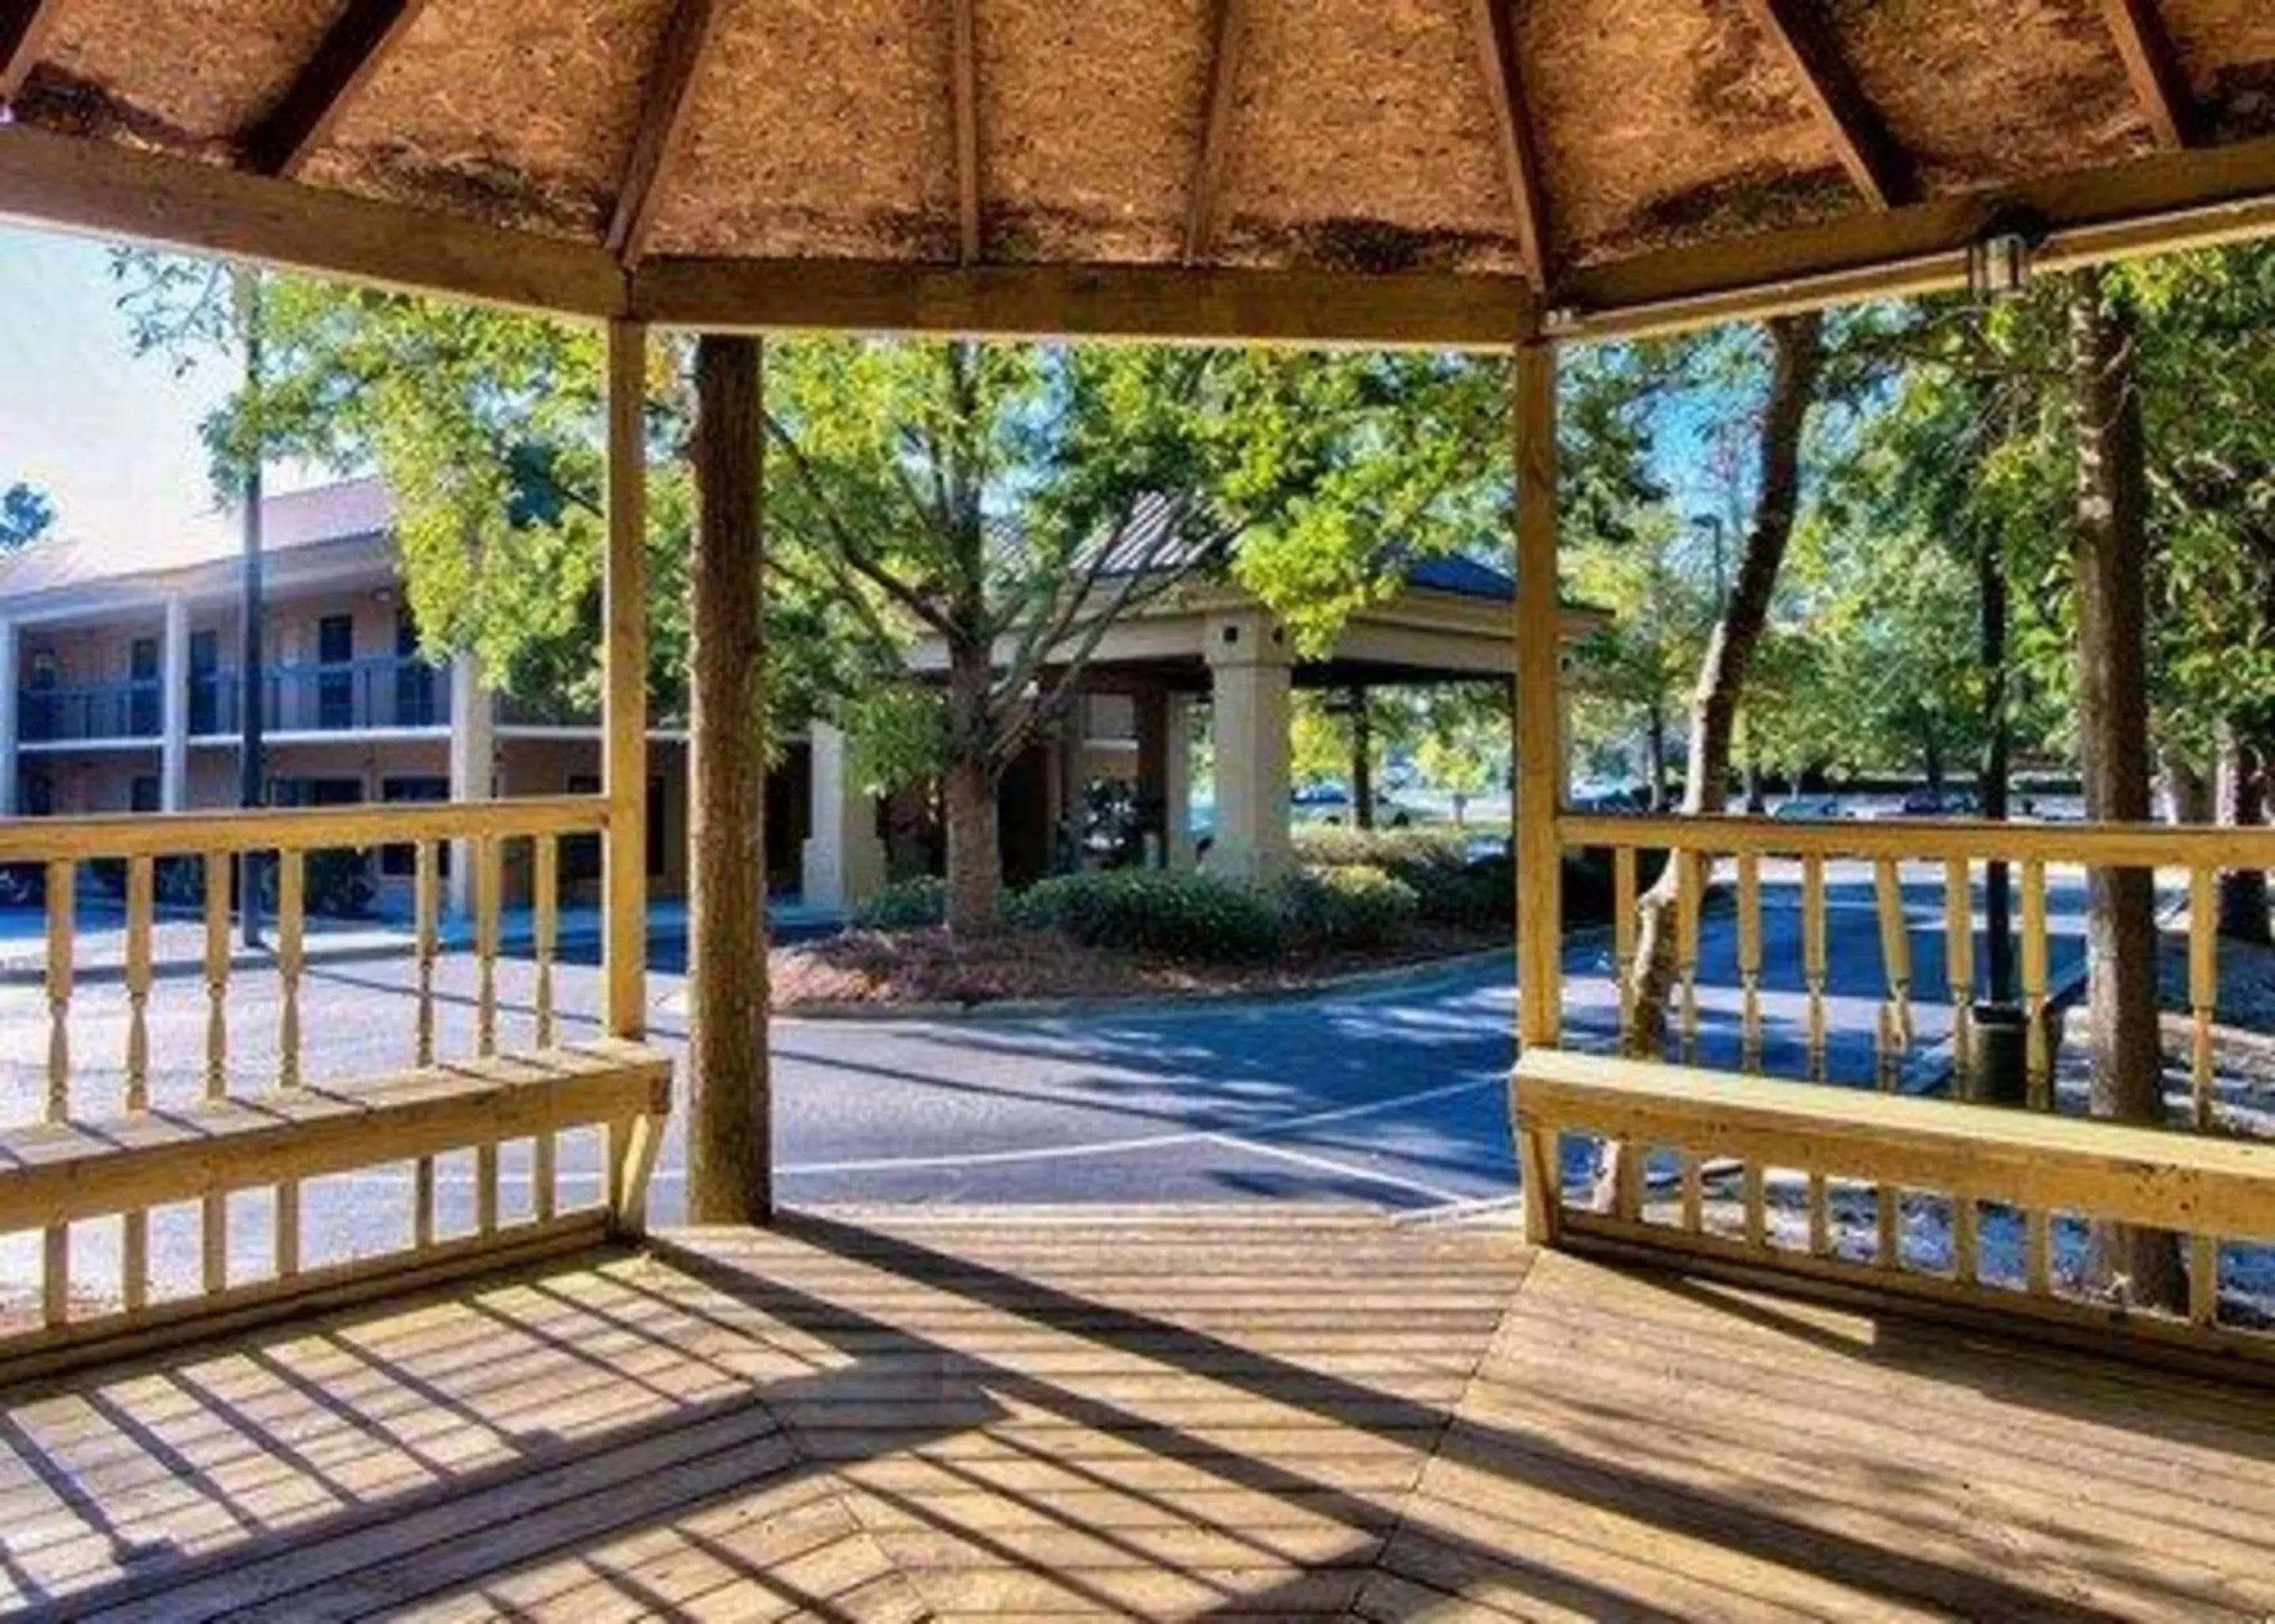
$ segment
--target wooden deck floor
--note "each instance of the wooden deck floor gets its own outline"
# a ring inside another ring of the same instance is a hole
[[[1179,1618],[2275,1617],[2275,1399],[1528,1251],[1503,1230],[1396,1227],[1365,1218],[1232,1213],[933,1220],[798,1218],[779,1231],[685,1234],[646,1257],[603,1257],[68,1379],[0,1399],[0,1598],[28,1612],[97,1619],[941,1619],[1120,1613]]]

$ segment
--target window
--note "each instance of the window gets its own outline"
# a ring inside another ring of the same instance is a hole
[[[448,719],[438,715],[435,668],[420,656],[419,632],[415,617],[407,604],[397,610],[396,631],[394,684],[395,725],[405,727],[429,727]]]
[[[160,812],[162,803],[161,780],[155,774],[137,774],[132,778],[130,787],[130,811],[137,814]]]
[[[54,788],[52,777],[45,771],[32,771],[26,773],[22,782],[21,806],[24,815],[31,817],[47,817],[54,814]]]
[[[188,701],[189,731],[194,735],[212,734],[220,730],[218,656],[218,631],[208,629],[192,632],[189,647],[189,686]]]
[[[131,643],[126,735],[138,737],[155,736],[161,729],[160,643],[156,638],[137,638]]]
[[[450,781],[446,775],[417,775],[383,778],[381,787],[381,801],[389,803],[439,803],[450,800]],[[380,871],[385,876],[409,877],[415,873],[415,847],[409,843],[396,843],[380,849]],[[446,875],[450,868],[450,843],[440,843],[438,871]]]
[[[318,623],[318,661],[317,727],[329,730],[344,729],[353,726],[353,618],[349,614],[322,616]]]

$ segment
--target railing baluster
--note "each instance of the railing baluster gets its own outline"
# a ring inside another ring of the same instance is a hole
[[[1744,1168],[1742,1191],[1745,1239],[1749,1245],[1758,1250],[1767,1246],[1765,1172],[1758,1163],[1750,1162]]]
[[[2032,1210],[2026,1214],[2025,1270],[2027,1288],[2032,1295],[2045,1295],[2052,1292],[2052,1220],[2050,1212]]]
[[[225,1098],[228,1090],[226,997],[231,965],[231,858],[224,852],[212,851],[203,857],[205,903],[204,973],[208,1000],[205,1095],[209,1101]],[[201,1262],[204,1289],[209,1294],[226,1288],[228,1270],[228,1215],[226,1197],[215,1193],[204,1197],[201,1211]]]
[[[75,865],[69,858],[49,861],[46,872],[46,993],[49,1014],[45,1120],[54,1124],[68,1121],[70,1111],[70,1049],[68,1019],[74,968]],[[48,1326],[61,1326],[68,1318],[70,1287],[70,1230],[67,1224],[48,1227],[43,1235],[42,1316]]]
[[[306,853],[298,848],[277,851],[277,964],[281,1000],[279,1074],[280,1087],[290,1089],[300,1086],[300,1023],[299,990],[304,964]],[[297,1180],[286,1180],[276,1186],[275,1243],[276,1273],[281,1278],[294,1275],[299,1271],[300,1187]]]
[[[1901,872],[1895,860],[1883,857],[1874,862],[1874,888],[1886,994],[1878,1017],[1875,1043],[1878,1088],[1893,1092],[1898,1085],[1902,1059],[1909,1046],[1911,960],[1908,924],[1901,891]],[[1901,1264],[1901,1190],[1883,1183],[1874,1190],[1877,1215],[1876,1261],[1883,1267],[1894,1268]]]
[[[554,835],[540,834],[533,837],[533,949],[536,962],[535,1040],[540,1048],[550,1046],[555,1040],[554,969],[558,919],[558,843]],[[556,1213],[556,1139],[551,1133],[539,1136],[533,1147],[533,1209],[539,1220],[550,1220]]]
[[[1698,1037],[1697,977],[1700,951],[1700,922],[1704,863],[1696,853],[1678,850],[1673,857],[1677,866],[1677,973],[1681,993],[1680,1055],[1687,1061],[1696,1058]]]
[[[477,1053],[488,1058],[496,1052],[497,1001],[495,972],[498,945],[499,842],[495,836],[484,835],[472,842],[476,872],[476,943],[478,965]]]
[[[2047,1027],[2050,980],[2046,877],[2044,861],[2031,857],[2022,865],[2022,968],[2025,1004],[2027,1068],[2029,1084],[2028,1103],[2032,1109],[2051,1110],[2053,1105],[2053,1061]]]
[[[1911,1005],[1912,959],[1908,918],[1902,895],[1901,871],[1896,860],[1883,857],[1875,862],[1875,886],[1887,999],[1883,1009],[1884,1042],[1888,1066],[1892,1072],[1911,1044],[1913,1030]]]
[[[1760,1069],[1763,1039],[1760,996],[1762,947],[1760,856],[1749,850],[1737,857],[1739,949],[1739,967],[1742,983],[1742,1069],[1749,1071]]]
[[[434,841],[419,841],[414,848],[414,950],[417,986],[416,1032],[417,1064],[430,1067],[435,1061],[435,983],[439,905],[439,847]],[[413,1212],[414,1245],[422,1249],[433,1245],[435,1227],[435,1164],[431,1155],[414,1162]]]
[[[1954,1269],[1956,1280],[1962,1284],[1977,1284],[1980,1276],[1978,1208],[1975,1200],[1968,1196],[1954,1193],[1951,1199]]]
[[[496,1054],[497,1006],[496,973],[502,881],[502,842],[495,835],[484,835],[475,842],[478,976],[478,1053],[485,1058]],[[498,1225],[499,1149],[493,1141],[476,1147],[476,1223],[480,1235],[494,1234]]]
[[[2188,1266],[2189,1318],[2194,1324],[2207,1328],[2217,1326],[2218,1317],[2218,1237],[2195,1234],[2190,1236],[2190,1254]]]
[[[1812,1080],[1824,1081],[1826,1071],[1827,1048],[1826,987],[1827,973],[1827,918],[1824,858],[1810,852],[1803,857],[1803,963],[1808,1005],[1806,1039],[1809,1075]],[[1807,1194],[1810,1254],[1822,1258],[1833,1254],[1829,1186],[1824,1172],[1812,1170],[1808,1175]]]
[[[1810,1075],[1813,1080],[1824,1080],[1826,1057],[1826,907],[1824,860],[1820,855],[1805,854],[1803,863],[1803,972],[1808,1001],[1807,1040]]]
[[[1680,1152],[1682,1224],[1686,1231],[1696,1234],[1703,1230],[1704,1182],[1702,1160],[1699,1152],[1684,1148]]]
[[[1632,846],[1615,847],[1614,856],[1614,960],[1619,1001],[1619,1027],[1622,1050],[1632,1035],[1635,1013],[1635,994],[1631,981],[1635,958],[1637,927],[1637,894],[1636,851]]]
[[[125,1062],[125,1109],[138,1113],[148,1110],[148,1036],[147,1008],[152,986],[152,934],[155,898],[154,861],[149,856],[136,856],[129,860],[127,877],[127,931],[124,978],[129,1007]],[[139,1208],[122,1215],[122,1298],[128,1311],[140,1310],[147,1302],[148,1282],[147,1214]]]
[[[2212,1127],[2215,1115],[2214,1023],[2218,1000],[2218,911],[2216,872],[2207,865],[2192,870],[2189,915],[2189,999],[2192,1014],[2192,1095],[2194,1124],[2200,1132]]]
[[[1972,1094],[1969,1069],[1972,1049],[1972,1012],[1974,981],[1974,942],[1970,865],[1964,857],[1946,860],[1945,882],[1946,978],[1952,1003],[1952,1052],[1958,1097],[1966,1098]]]

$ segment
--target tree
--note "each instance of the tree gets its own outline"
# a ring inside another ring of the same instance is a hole
[[[2147,623],[2148,480],[2136,327],[2122,287],[2097,271],[2075,273],[2067,291],[2077,469],[2075,548],[2081,742],[2087,816],[2094,819],[2145,822],[2150,816]],[[2144,870],[2095,868],[2089,873],[2090,1012],[2094,1113],[2120,1120],[2161,1124],[2165,1118],[2163,1068],[2157,1014],[2157,931],[2152,874]],[[2184,1305],[2186,1287],[2173,1236],[2162,1232],[2097,1221],[2091,1235],[2091,1268],[2096,1283],[2140,1302],[2173,1309]]]
[[[1766,625],[1778,575],[1799,513],[1803,433],[1826,362],[1824,317],[1812,312],[1774,319],[1767,324],[1771,370],[1757,441],[1758,472],[1753,513],[1728,599],[1710,633],[1690,705],[1690,740],[1682,812],[1686,817],[1719,812],[1726,803],[1733,732],[1749,671]],[[1655,1048],[1662,1033],[1666,1002],[1674,978],[1675,947],[1672,927],[1679,865],[1672,865],[1641,902],[1634,971],[1636,1022],[1632,1041],[1642,1050]]]
[[[52,525],[56,514],[52,502],[42,491],[20,480],[0,490],[0,552],[14,551],[40,539]]]

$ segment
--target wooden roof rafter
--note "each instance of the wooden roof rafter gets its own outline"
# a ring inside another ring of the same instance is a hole
[[[623,173],[605,239],[605,248],[627,267],[635,266],[646,252],[661,198],[658,185],[683,141],[694,86],[714,32],[719,9],[714,0],[676,0],[669,17],[643,94],[639,120]]]
[[[982,258],[982,231],[976,0],[951,0],[951,90],[956,178],[959,255],[962,264],[977,265]]]
[[[1473,24],[1483,79],[1493,113],[1497,142],[1511,194],[1520,258],[1535,287],[1546,292],[1552,276],[1546,198],[1523,83],[1512,9],[1513,0],[1471,0]]]
[[[0,0],[0,106],[5,106],[19,93],[33,67],[41,56],[45,37],[61,10],[61,0]]]
[[[2202,137],[2202,119],[2193,91],[2169,34],[2153,0],[2103,0],[2103,11],[2140,110],[2159,146],[2170,151],[2194,146]]]
[[[426,0],[351,0],[284,93],[238,140],[247,167],[261,175],[286,177],[295,174],[325,138],[351,100],[370,79],[419,17]]]
[[[1876,208],[1886,210],[1915,200],[1913,169],[1861,90],[1820,8],[1798,0],[1743,0],[1744,9],[1764,37],[1788,61],[1844,169],[1861,194]]]
[[[1233,118],[1236,110],[1241,58],[1247,40],[1249,0],[1215,0],[1200,144],[1190,189],[1183,247],[1184,262],[1196,265],[1208,258],[1218,205],[1228,171]]]

